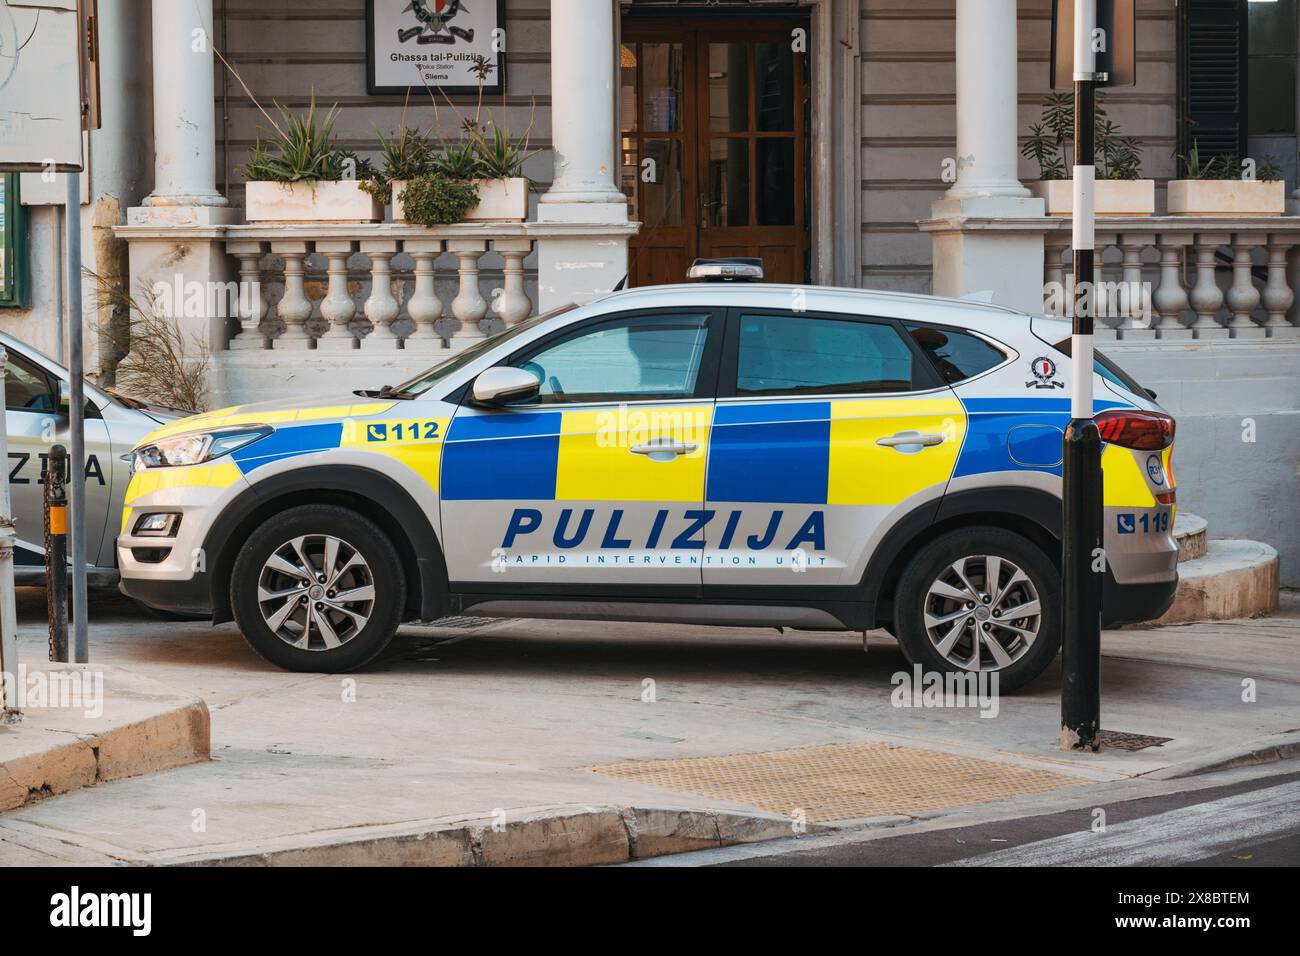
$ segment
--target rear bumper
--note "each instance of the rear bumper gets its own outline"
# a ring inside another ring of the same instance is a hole
[[[1164,614],[1173,603],[1177,590],[1178,580],[1176,574],[1172,580],[1151,583],[1119,584],[1111,573],[1107,572],[1104,579],[1103,588],[1102,627],[1111,628],[1126,624],[1140,623],[1155,620]]]

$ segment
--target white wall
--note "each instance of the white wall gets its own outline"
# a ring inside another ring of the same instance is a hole
[[[1173,461],[1179,509],[1208,519],[1210,537],[1245,538],[1267,542],[1279,551],[1282,586],[1300,587],[1300,532],[1296,504],[1300,499],[1300,378],[1300,344],[1273,340],[1245,343],[1133,345],[1113,343],[1103,349],[1143,385],[1157,392],[1159,403],[1178,419]]]

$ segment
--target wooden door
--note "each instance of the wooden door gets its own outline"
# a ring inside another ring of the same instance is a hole
[[[630,200],[630,215],[644,224],[630,246],[629,284],[640,285],[680,282],[694,257],[751,256],[763,259],[767,282],[808,281],[807,57],[795,49],[794,30],[807,27],[806,18],[764,18],[754,19],[624,19],[621,58],[622,185]]]

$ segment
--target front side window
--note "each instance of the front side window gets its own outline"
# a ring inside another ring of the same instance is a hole
[[[951,385],[983,373],[1005,361],[1007,356],[1000,350],[976,335],[950,328],[913,325],[909,323],[907,327],[912,338],[922,349],[945,382]]]
[[[541,383],[539,395],[528,403],[554,404],[657,399],[671,400],[694,397],[708,333],[708,316],[704,314],[638,316],[613,320],[581,330],[513,360],[510,364],[533,372]]]
[[[57,400],[52,388],[49,376],[10,348],[5,369],[5,389],[6,409],[15,411],[52,412],[57,411]]]
[[[914,355],[892,324],[789,315],[743,315],[740,320],[736,393],[743,395],[867,393],[909,391],[913,388]]]

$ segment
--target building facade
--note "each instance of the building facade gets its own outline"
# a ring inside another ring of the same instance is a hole
[[[500,126],[529,134],[531,195],[527,222],[420,228],[395,224],[245,223],[242,165],[269,129],[265,109],[339,105],[338,144],[369,158],[404,124],[454,141],[461,116],[475,108],[474,94],[374,92],[369,38],[375,3],[406,17],[457,12],[450,0],[319,0],[308,5],[246,0],[99,0],[104,126],[91,134],[82,220],[89,278],[82,308],[93,373],[109,383],[129,344],[130,313],[121,294],[166,301],[166,312],[205,369],[211,407],[285,395],[390,384],[533,312],[629,285],[680,281],[694,256],[760,255],[770,280],[981,296],[1029,310],[1058,309],[1044,295],[1068,273],[1069,224],[1026,186],[1041,175],[1028,147],[1047,101],[1053,26],[1051,0],[811,0],[796,3],[509,0],[499,5],[503,88],[483,98]],[[1283,216],[1168,216],[1167,184],[1186,170],[1178,156],[1271,159],[1290,197],[1296,188],[1296,0],[1136,0],[1137,83],[1105,94],[1105,115],[1140,154],[1141,176],[1154,180],[1154,211],[1098,220],[1102,282],[1135,284],[1138,306],[1106,320],[1105,343],[1180,419],[1181,488],[1221,533],[1264,538],[1280,547],[1284,582],[1300,582],[1300,533],[1267,517],[1296,501],[1300,404],[1296,290],[1300,285],[1300,193]],[[27,261],[24,295],[0,310],[0,326],[52,354],[59,352],[58,235],[62,184],[27,174],[9,178],[6,235],[20,231]],[[479,15],[493,0],[470,0],[465,6]]]

